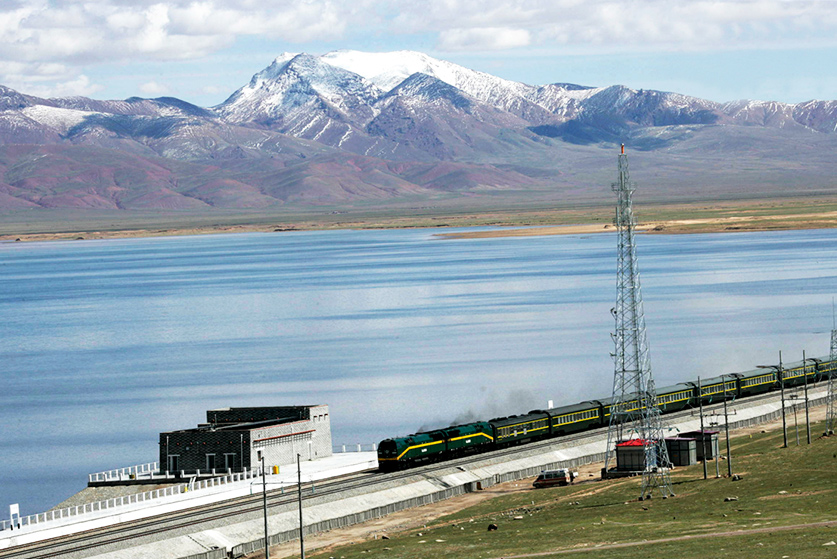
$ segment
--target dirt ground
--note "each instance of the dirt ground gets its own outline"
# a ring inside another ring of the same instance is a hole
[[[804,213],[788,215],[746,216],[722,217],[643,222],[637,225],[637,230],[658,234],[678,234],[694,232],[707,233],[713,232],[752,231],[782,229],[805,229],[831,227],[837,226],[837,212],[825,212],[823,213]],[[586,234],[615,231],[614,225],[581,224],[577,225],[508,229],[440,234],[439,237],[464,239],[572,234]]]
[[[507,494],[531,489],[534,477],[521,480],[499,484],[478,492],[469,493],[433,504],[398,512],[379,519],[352,526],[315,535],[305,536],[305,551],[326,551],[334,547],[376,539],[382,536],[422,527],[437,519],[485,501]],[[575,484],[600,481],[602,461],[577,468],[579,475]],[[745,436],[764,431],[780,430],[782,425],[781,418],[771,422],[736,430],[734,437]],[[275,559],[299,554],[299,540],[271,547],[270,558]],[[825,420],[826,406],[819,406],[809,410],[810,418],[812,423]],[[793,413],[787,415],[788,437],[788,445],[795,444],[795,431]],[[799,410],[800,444],[805,444],[804,411]],[[261,559],[265,557],[263,552],[248,555],[248,559]],[[812,431],[812,438],[820,437],[822,433]]]

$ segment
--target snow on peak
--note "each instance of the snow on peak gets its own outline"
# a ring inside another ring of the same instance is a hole
[[[360,75],[376,85],[384,91],[389,91],[415,73],[426,74],[452,86],[483,102],[507,109],[519,101],[520,96],[527,99],[533,98],[537,88],[518,82],[503,79],[480,71],[472,70],[450,62],[436,59],[420,52],[404,50],[400,51],[372,53],[348,50],[337,50],[321,56],[322,61]]]
[[[326,54],[320,57],[324,62],[344,69],[362,76],[385,91],[389,91],[413,74],[420,73],[429,75],[455,86],[455,75],[451,68],[453,64],[434,59],[422,53],[413,51],[400,51],[372,53],[349,50],[338,50]]]
[[[62,133],[66,133],[71,128],[83,123],[85,119],[93,115],[97,115],[101,113],[71,109],[41,105],[30,106],[25,108],[21,111],[25,116],[37,122],[42,125],[52,128]]]
[[[282,52],[274,60],[272,64],[281,65],[291,60],[301,53]]]

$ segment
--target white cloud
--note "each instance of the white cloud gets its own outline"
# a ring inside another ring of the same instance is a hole
[[[465,29],[460,28],[441,31],[439,39],[439,48],[446,51],[465,50],[498,50],[528,46],[531,41],[530,33],[524,29],[513,29],[490,27]]]
[[[89,78],[83,74],[68,78],[59,78],[40,76],[34,76],[30,74],[3,74],[7,79],[5,84],[14,89],[27,94],[45,98],[77,96],[91,96],[105,88],[101,85],[91,82]]]
[[[169,93],[169,89],[166,85],[160,84],[154,81],[150,81],[142,84],[139,87],[140,92],[145,95],[153,97],[163,96]]]
[[[98,87],[82,79],[94,65],[205,59],[248,35],[270,39],[290,50],[309,50],[304,43],[336,43],[345,39],[347,48],[356,40],[401,48],[404,43],[435,41],[438,51],[477,52],[528,48],[561,53],[588,53],[672,50],[691,51],[726,49],[837,46],[837,12],[835,0],[426,0],[420,3],[411,0],[83,0],[5,0],[0,3],[0,66],[0,84],[47,84],[51,79],[55,90],[70,88],[85,90]],[[44,70],[48,65],[62,65],[62,69]]]
[[[395,17],[396,27],[411,33],[439,33],[439,50],[478,50],[495,48],[490,41],[480,41],[486,29],[512,29],[529,32],[531,46],[546,47],[567,46],[578,52],[625,51],[625,49],[646,50],[666,47],[681,50],[698,50],[734,48],[792,47],[820,43],[837,44],[837,12],[834,0],[522,0],[516,1],[484,0],[480,2],[461,0],[441,0],[420,3],[402,2],[400,14]],[[519,42],[512,40],[505,48],[520,46]]]
[[[57,60],[78,63],[92,63],[142,59],[161,60],[186,59],[206,56],[230,45],[238,35],[263,35],[291,42],[340,39],[356,9],[351,4],[324,0],[295,1],[267,0],[258,3],[247,0],[174,0],[125,2],[121,0],[93,0],[81,3],[70,0],[21,0],[14,5],[0,4],[0,57],[9,60]]]

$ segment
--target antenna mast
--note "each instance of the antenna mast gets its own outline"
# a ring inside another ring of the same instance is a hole
[[[837,318],[835,318],[834,299],[832,299],[833,328],[831,332],[830,355],[830,364],[828,368],[828,379],[827,400],[826,422],[825,435],[832,435],[837,429],[837,410],[834,409],[837,407],[837,394],[835,394],[837,382],[834,369],[837,358]]]
[[[617,276],[617,305],[611,310],[616,322],[615,332],[612,336],[615,344],[615,370],[604,474],[606,473],[617,443],[633,438],[642,441],[645,459],[640,500],[652,497],[655,490],[665,498],[673,495],[669,473],[670,463],[665,443],[660,409],[657,405],[656,393],[651,370],[635,245],[635,220],[632,209],[632,195],[636,186],[630,181],[627,156],[623,144],[618,159],[618,180],[611,187],[618,194],[615,221],[618,233]]]

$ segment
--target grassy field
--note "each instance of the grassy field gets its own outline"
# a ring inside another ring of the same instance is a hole
[[[526,489],[491,500],[448,516],[424,528],[391,535],[389,540],[376,540],[311,554],[307,557],[346,559],[384,557],[393,559],[450,558],[484,559],[489,558],[589,556],[600,558],[686,559],[727,558],[745,559],[837,557],[837,545],[824,545],[837,539],[837,437],[815,439],[811,445],[792,446],[782,450],[782,430],[732,438],[733,471],[743,479],[713,478],[715,467],[710,463],[710,479],[704,481],[702,465],[676,469],[672,476],[676,498],[638,501],[640,477],[604,482],[589,482],[567,487],[536,490]],[[812,426],[812,433],[822,433],[822,425]],[[498,531],[487,532],[488,524],[497,524]],[[726,474],[727,464],[721,461],[721,472]]]

